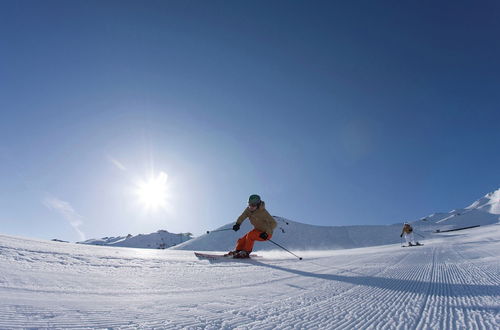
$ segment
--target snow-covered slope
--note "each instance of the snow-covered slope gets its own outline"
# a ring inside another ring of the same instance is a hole
[[[122,248],[64,243],[0,236],[0,329],[27,328],[200,329],[490,329],[499,329],[500,298],[500,226],[496,224],[440,236],[426,241],[423,247],[401,248],[399,244],[346,250],[297,252],[303,257],[302,261],[280,251],[260,251],[260,259],[211,262],[196,259],[191,251]]]
[[[489,193],[482,198],[472,204],[468,207],[465,209],[469,210],[476,209],[481,210],[488,213],[500,215],[500,189],[496,190],[496,191]]]
[[[293,221],[280,217],[275,217],[278,226],[274,233],[272,240],[279,244],[295,250],[312,250],[339,249],[364,247],[382,245],[400,242],[401,224],[375,226],[371,225],[361,226],[315,226]],[[500,219],[500,189],[488,194],[465,209],[454,210],[448,213],[437,213],[420,220],[411,222],[417,233],[417,239],[432,237],[437,230],[446,230],[478,225],[484,225],[498,223]],[[230,231],[215,232],[201,236],[172,248],[173,249],[206,251],[213,250],[227,251],[233,249],[238,238],[253,228],[247,219],[238,232]],[[272,250],[277,247],[269,242],[257,242],[253,251],[261,251]],[[216,229],[218,230],[232,228],[233,222]]]
[[[150,234],[140,234],[135,236],[131,235],[115,237],[106,237],[99,239],[91,239],[81,242],[77,242],[80,244],[85,244],[107,246],[142,248],[165,249],[187,241],[191,239],[190,235],[182,233],[180,234],[170,233],[165,230],[161,230]]]
[[[309,225],[274,216],[279,226],[275,230],[272,239],[276,243],[284,245],[288,248],[296,250],[323,250],[353,248],[396,243],[400,241],[401,224],[387,226],[383,225],[379,226],[347,226],[333,227]],[[190,241],[176,246],[170,249],[193,250],[205,251],[216,250],[227,251],[233,249],[238,238],[253,228],[249,221],[245,221],[238,232],[230,231],[215,232],[198,237]],[[269,242],[257,242],[253,251],[263,251],[276,249],[275,245]],[[233,222],[217,229],[218,230],[232,228]]]
[[[281,250],[267,251],[261,248],[257,259],[211,262],[196,259],[192,251],[125,248],[76,244],[20,238],[0,235],[0,329],[25,328],[109,328],[132,329],[144,328],[173,329],[187,328],[222,329],[289,329],[294,328],[309,329],[498,329],[500,310],[500,227],[498,221],[498,190],[463,209],[444,214],[436,214],[415,223],[415,227],[429,232],[439,228],[481,224],[481,227],[457,232],[426,235],[425,246],[401,248],[399,244],[399,226],[341,227],[325,227],[311,226],[278,218],[275,240],[292,246],[290,237],[299,238],[295,246],[304,250],[292,249],[304,259],[300,260]],[[217,248],[214,242],[233,244],[238,233],[229,232],[207,234],[194,241],[201,248]],[[397,244],[340,250],[326,249],[378,244],[381,240],[394,240],[395,234]],[[263,247],[271,243],[257,243]],[[321,248],[313,252],[309,247]]]
[[[485,225],[497,223],[500,221],[500,189],[496,190],[496,191],[489,193],[466,208],[453,210],[447,213],[434,213],[413,223],[422,229],[427,231],[436,230],[447,230],[479,225]]]

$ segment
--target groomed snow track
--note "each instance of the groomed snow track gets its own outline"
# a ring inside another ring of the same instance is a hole
[[[263,252],[263,259],[233,262],[217,262],[199,261],[189,251],[163,251],[81,246],[62,243],[43,242],[0,236],[0,328],[85,328],[234,329],[498,329],[500,325],[500,266],[498,254],[500,244],[499,225],[476,229],[476,234],[450,235],[439,240],[429,241],[422,247],[402,249],[398,245],[316,253],[302,253],[305,257],[302,262],[279,253]]]

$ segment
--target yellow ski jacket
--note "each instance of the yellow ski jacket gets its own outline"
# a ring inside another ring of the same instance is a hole
[[[261,205],[254,211],[250,211],[248,207],[244,210],[242,214],[237,219],[236,223],[240,225],[245,219],[249,218],[252,225],[258,230],[265,232],[269,235],[272,235],[274,230],[277,225],[275,220],[269,213],[265,208],[265,203],[262,201]]]

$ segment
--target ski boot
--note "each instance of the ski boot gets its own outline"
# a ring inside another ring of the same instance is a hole
[[[233,250],[235,251],[231,251],[226,254],[223,255],[226,257],[235,257],[233,256],[237,255],[242,251],[240,250]]]
[[[236,254],[233,255],[233,258],[238,259],[243,259],[250,258],[250,253],[246,251],[242,250],[240,251]]]

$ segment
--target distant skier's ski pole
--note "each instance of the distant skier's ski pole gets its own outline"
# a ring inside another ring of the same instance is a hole
[[[217,232],[224,231],[233,230],[232,228],[228,228],[226,229],[222,229],[218,230],[208,231],[206,232],[207,234]]]
[[[276,245],[286,251],[298,258],[300,259],[298,260],[302,260],[302,257],[300,257],[290,251],[277,243],[269,239],[268,241]]]

